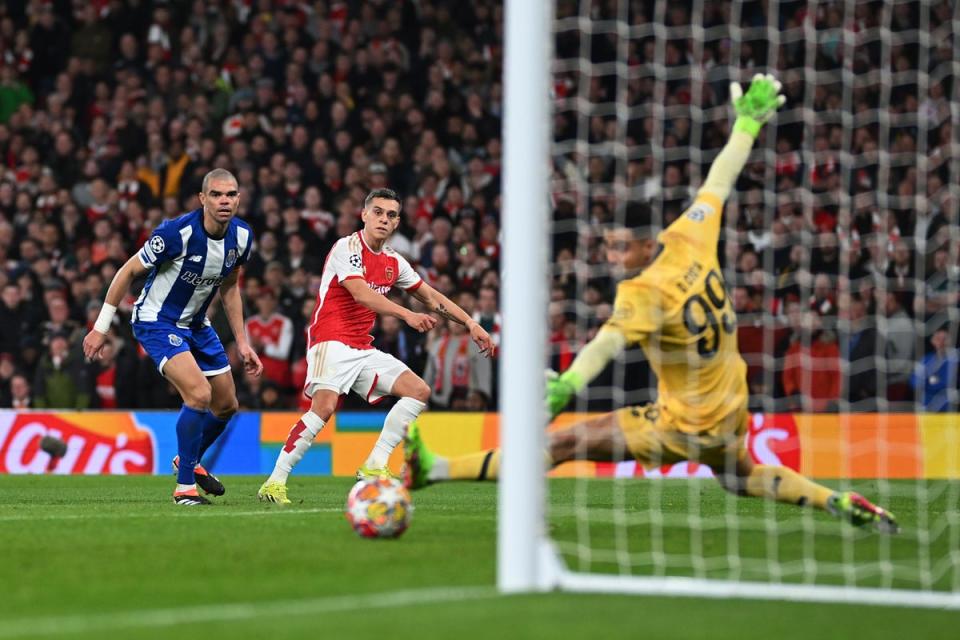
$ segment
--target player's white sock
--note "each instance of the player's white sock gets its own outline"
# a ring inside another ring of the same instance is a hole
[[[312,444],[313,440],[326,423],[319,416],[311,411],[307,411],[293,427],[289,433],[287,440],[277,459],[274,470],[268,479],[268,483],[277,482],[285,484],[289,475],[293,468],[303,457]]]
[[[380,469],[385,467],[392,452],[402,440],[407,426],[426,408],[426,404],[413,398],[403,396],[394,406],[387,415],[379,438],[365,463],[368,468],[375,469]]]
[[[176,486],[175,493],[179,494],[191,491],[196,491],[196,484],[179,484],[179,482]]]

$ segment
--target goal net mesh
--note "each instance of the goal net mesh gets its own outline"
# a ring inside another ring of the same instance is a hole
[[[755,582],[960,592],[960,435],[957,386],[958,263],[957,82],[960,13],[948,1],[722,2],[667,0],[558,0],[554,21],[552,177],[553,239],[549,365],[561,372],[611,314],[616,281],[605,257],[602,229],[624,218],[631,203],[647,203],[655,225],[665,227],[685,210],[730,133],[729,82],[747,84],[755,73],[773,73],[782,81],[787,102],[759,138],[726,206],[717,250],[729,299],[737,313],[736,339],[748,367],[751,421],[746,447],[756,462],[786,465],[832,488],[857,491],[898,515],[904,531],[892,538],[843,524],[820,511],[726,494],[701,465],[684,463],[647,469],[635,462],[566,464],[552,473],[573,478],[553,482],[548,510],[551,538],[570,571],[621,576],[677,576]],[[629,348],[582,393],[552,428],[621,407],[655,402],[657,382],[641,349]]]

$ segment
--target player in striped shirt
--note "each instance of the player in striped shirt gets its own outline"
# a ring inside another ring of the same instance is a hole
[[[163,375],[175,385],[184,401],[177,422],[178,455],[173,462],[178,477],[173,499],[177,505],[191,506],[211,503],[197,493],[197,485],[211,495],[222,495],[225,490],[221,482],[199,464],[204,453],[220,435],[238,408],[235,386],[225,350],[205,313],[218,289],[246,371],[259,376],[263,366],[245,334],[240,291],[237,283],[241,265],[250,257],[254,234],[245,222],[235,217],[241,199],[236,178],[225,169],[216,169],[205,175],[199,197],[202,207],[160,224],[141,249],[119,269],[109,288],[96,323],[83,342],[84,353],[89,359],[98,358],[117,307],[135,278],[147,274],[146,284],[133,309],[133,333]]]

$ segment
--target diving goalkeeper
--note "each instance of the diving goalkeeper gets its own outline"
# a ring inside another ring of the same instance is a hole
[[[657,401],[650,405],[627,407],[549,434],[548,462],[552,465],[575,459],[614,462],[633,458],[649,468],[689,460],[710,466],[723,488],[741,496],[754,496],[823,510],[859,526],[871,526],[881,532],[894,533],[899,530],[893,515],[854,492],[837,492],[813,482],[786,467],[754,464],[744,444],[749,422],[746,366],[737,349],[736,317],[726,291],[717,256],[722,209],[760,131],[785,100],[773,75],[756,75],[745,95],[736,82],[730,87],[736,118],[730,139],[715,160],[693,203],[676,221],[656,236],[648,225],[636,225],[628,210],[627,225],[604,230],[606,258],[626,278],[618,285],[612,317],[578,355],[568,370],[547,382],[547,404],[552,419],[627,346],[640,344],[659,380]],[[435,454],[424,445],[415,423],[410,424],[405,440],[405,482],[414,489],[445,480],[493,480],[499,475],[500,450],[488,450],[449,459]]]

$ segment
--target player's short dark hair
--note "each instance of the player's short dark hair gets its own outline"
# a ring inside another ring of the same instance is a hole
[[[364,209],[367,209],[371,204],[374,199],[379,198],[392,200],[398,202],[398,211],[402,210],[402,203],[397,193],[391,189],[385,188],[378,188],[369,192],[364,201]]]
[[[205,175],[202,181],[201,192],[208,193],[210,182],[215,179],[220,180],[232,180],[234,183],[239,185],[238,181],[234,175],[228,170],[221,168],[215,168]]]
[[[655,236],[659,230],[658,226],[654,224],[652,212],[648,204],[637,202],[630,202],[620,211],[614,211],[611,229],[618,229],[625,228],[630,230],[636,239],[642,239]]]

